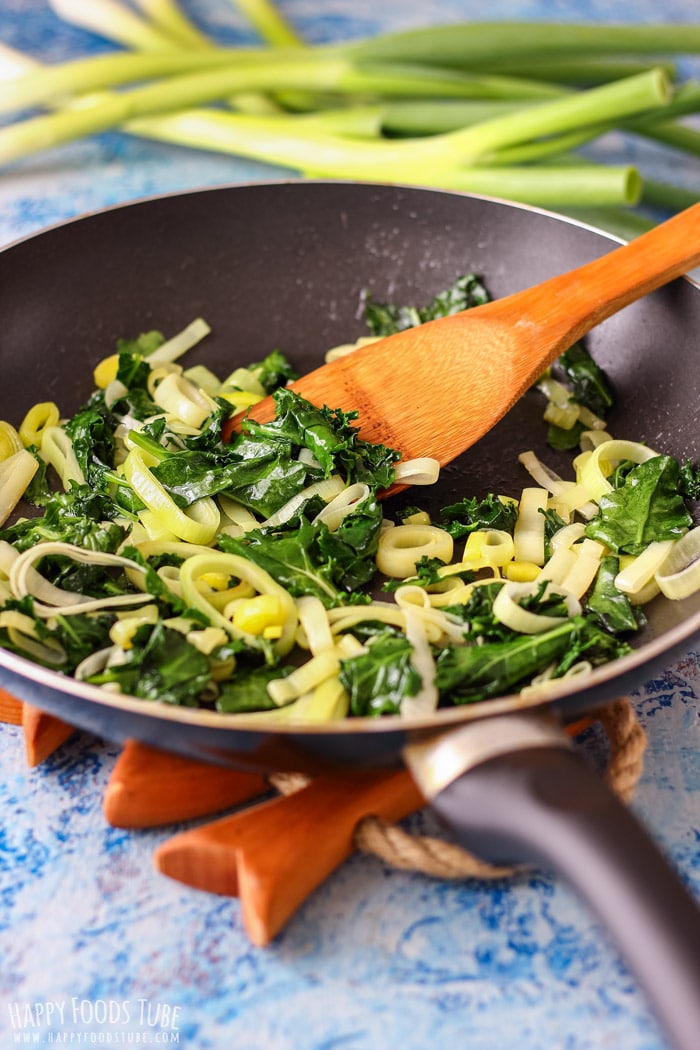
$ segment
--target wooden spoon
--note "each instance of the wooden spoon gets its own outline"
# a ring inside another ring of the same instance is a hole
[[[361,437],[399,449],[405,458],[430,455],[445,465],[477,441],[497,423],[554,359],[587,332],[614,313],[700,264],[700,204],[696,204],[636,239],[587,264],[524,291],[393,335],[327,364],[295,381],[293,388],[314,404],[358,411]],[[273,417],[273,404],[267,399],[254,407],[250,416],[263,422]]]

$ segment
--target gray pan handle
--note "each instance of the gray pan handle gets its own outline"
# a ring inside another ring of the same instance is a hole
[[[580,893],[610,932],[642,986],[676,1050],[697,1050],[700,1045],[700,907],[630,811],[572,749],[567,736],[554,727],[523,716],[478,722],[442,736],[437,741],[408,746],[404,758],[435,812],[451,827],[465,847],[487,861],[499,864],[533,863],[553,868]]]

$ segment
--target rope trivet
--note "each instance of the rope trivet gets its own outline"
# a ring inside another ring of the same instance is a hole
[[[394,868],[415,871],[438,878],[457,880],[467,878],[496,879],[513,874],[514,868],[491,865],[474,856],[459,846],[432,836],[414,835],[395,824],[374,816],[367,816],[360,821],[355,831],[355,846],[361,851],[373,854]],[[642,772],[646,738],[633,706],[627,698],[623,698],[596,712],[593,717],[601,723],[609,741],[609,755],[605,778],[611,789],[625,802],[630,802]],[[279,774],[270,779],[281,794],[293,793],[309,783],[309,778],[301,774]]]

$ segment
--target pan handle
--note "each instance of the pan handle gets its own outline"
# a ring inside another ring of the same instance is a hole
[[[404,759],[434,811],[449,825],[466,847],[487,861],[500,864],[532,863],[554,867],[583,897],[610,932],[634,972],[677,1050],[696,1050],[700,1045],[700,909],[673,869],[631,813],[573,750],[568,739],[557,727],[533,717],[519,715],[480,721],[432,740],[408,745]]]

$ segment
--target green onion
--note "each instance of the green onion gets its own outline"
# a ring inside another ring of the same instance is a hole
[[[552,58],[559,61],[574,56],[594,57],[630,55],[700,54],[700,25],[610,25],[522,22],[496,22],[439,25],[385,35],[354,44],[355,53],[366,59],[396,62],[426,62],[458,69],[483,69],[511,58],[534,60]]]
[[[276,47],[303,46],[303,42],[296,32],[269,0],[231,0],[234,6],[242,11],[264,40]]]
[[[168,33],[163,33],[160,28],[141,18],[131,9],[124,6],[116,0],[91,0],[87,3],[82,0],[49,0],[49,6],[63,20],[127,47],[133,47],[144,50],[160,50],[172,46],[173,42]]]
[[[678,121],[686,114],[700,112],[700,84],[674,84],[676,54],[700,54],[700,25],[609,26],[503,22],[447,25],[324,46],[307,46],[270,0],[231,0],[263,40],[260,47],[222,48],[200,31],[175,0],[134,0],[139,13],[119,0],[49,0],[59,15],[121,45],[126,50],[41,68],[0,46],[1,113],[37,108],[49,111],[0,126],[0,164],[12,163],[44,149],[113,128],[182,146],[248,157],[316,177],[415,183],[482,193],[565,209],[609,209],[623,226],[636,202],[672,208],[685,196],[651,186],[646,192],[640,173],[632,166],[595,165],[575,152],[615,128],[694,154],[700,153],[700,132]]]

